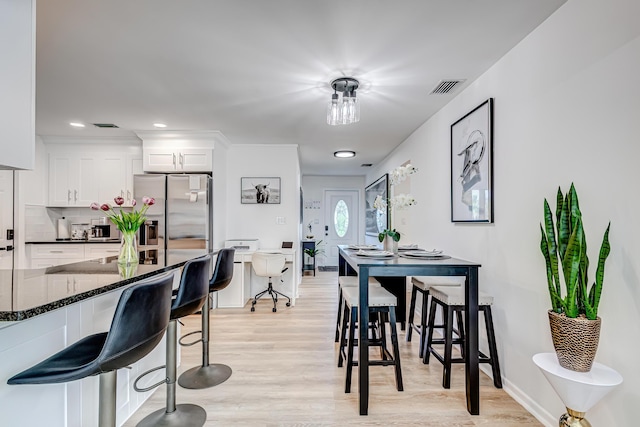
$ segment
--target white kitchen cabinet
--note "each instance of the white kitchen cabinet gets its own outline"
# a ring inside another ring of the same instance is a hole
[[[143,174],[144,172],[143,168],[142,149],[140,152],[135,154],[129,155],[126,158],[126,164],[125,173],[126,177],[125,182],[125,195],[126,205],[130,206],[132,201],[134,197],[134,175]],[[137,201],[140,203],[142,201]]]
[[[63,243],[59,244],[26,244],[26,255],[28,262],[29,268],[44,268],[66,264],[83,261],[85,260],[85,244],[80,243],[66,244]]]
[[[111,203],[115,197],[120,196],[124,198],[125,202],[124,206],[131,206],[134,195],[133,190],[133,175],[143,173],[142,160],[142,153],[128,154],[111,153],[98,156],[100,159],[99,183],[100,181],[99,195],[97,199],[100,203]]]
[[[49,153],[49,206],[88,206],[97,199],[100,180],[96,173],[99,169],[98,160],[95,155],[91,154],[71,153]]]
[[[144,147],[143,151],[144,161],[144,172],[212,172],[212,162],[213,150],[209,148],[177,148],[155,147]]]
[[[35,137],[35,54],[36,24],[36,0],[9,0],[0,2],[0,52],[2,52],[2,63],[0,70],[0,146],[2,169],[34,169]]]
[[[89,243],[85,245],[85,249],[84,258],[87,260],[102,258],[113,256],[118,256],[120,249],[120,243],[107,243],[93,244]]]

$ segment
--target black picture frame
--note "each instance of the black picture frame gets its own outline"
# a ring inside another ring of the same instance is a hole
[[[365,235],[378,237],[379,233],[389,228],[389,207],[387,204],[387,209],[382,212],[373,207],[374,201],[379,194],[384,200],[388,199],[389,191],[389,185],[388,174],[385,174],[379,178],[365,188]]]
[[[281,182],[280,177],[241,177],[241,204],[281,204]]]
[[[493,98],[489,98],[451,125],[451,222],[494,223],[493,194],[493,109],[494,103]]]

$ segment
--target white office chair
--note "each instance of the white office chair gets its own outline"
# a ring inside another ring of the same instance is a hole
[[[272,277],[281,277],[288,268],[284,268],[286,260],[284,255],[276,253],[255,252],[252,256],[252,266],[256,275],[269,278],[268,288],[255,296],[252,302],[251,311],[255,311],[255,305],[260,298],[267,293],[272,297],[273,303],[273,312],[277,312],[277,306],[278,294],[288,300],[286,306],[291,306],[291,299],[282,293],[273,289],[272,282]]]

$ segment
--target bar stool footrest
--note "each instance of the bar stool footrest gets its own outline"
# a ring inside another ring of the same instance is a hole
[[[139,388],[138,383],[142,378],[156,371],[167,368],[165,364],[157,367],[150,369],[138,376],[134,382],[133,387],[135,391],[140,392],[146,392],[151,390],[163,384],[167,384],[167,377],[157,383],[145,388]]]
[[[178,342],[181,346],[188,347],[204,341],[203,338],[201,338],[189,343],[184,343],[183,340],[188,337],[195,334],[202,334],[202,331],[193,331],[182,336],[178,341]]]

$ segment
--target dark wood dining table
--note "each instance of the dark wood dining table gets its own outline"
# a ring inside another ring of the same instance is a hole
[[[437,276],[465,276],[465,309],[464,318],[466,331],[465,342],[465,380],[467,411],[473,415],[479,415],[479,365],[478,326],[478,270],[481,264],[445,256],[439,259],[410,258],[406,256],[397,255],[391,258],[375,258],[359,255],[358,249],[350,249],[345,245],[339,245],[339,275],[357,275],[359,279],[359,316],[358,321],[360,325],[369,325],[368,299],[369,276],[380,277]],[[360,415],[368,415],[369,385],[369,373],[368,328],[362,326],[358,331],[358,366]]]

